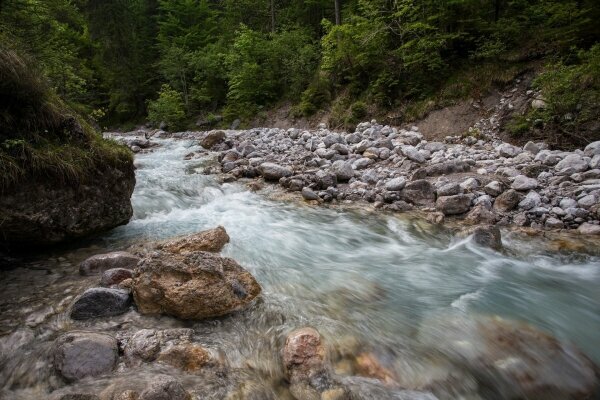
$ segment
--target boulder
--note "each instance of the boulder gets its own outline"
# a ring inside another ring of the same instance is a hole
[[[207,133],[200,143],[202,147],[208,150],[212,149],[214,146],[224,141],[226,137],[226,136],[225,132],[224,132],[220,130],[216,131],[211,131]]]
[[[43,177],[39,179],[28,179],[13,187],[4,189],[0,197],[0,242],[17,247],[53,245],[58,243],[83,237],[110,229],[128,223],[133,213],[130,199],[135,185],[135,174],[132,160],[126,160],[119,169],[108,167],[88,172],[89,178],[77,184],[56,182]]]
[[[426,160],[424,155],[418,151],[415,147],[411,146],[403,146],[401,149],[402,153],[409,159],[418,163],[424,163]]]
[[[518,207],[523,210],[529,210],[533,208],[538,207],[541,203],[541,199],[540,195],[536,192],[535,191],[531,191],[526,195],[524,199],[519,202]]]
[[[588,223],[584,223],[579,226],[578,231],[580,234],[587,235],[600,235],[600,225],[595,225]]]
[[[147,255],[135,270],[132,287],[135,301],[139,311],[144,314],[167,314],[183,319],[202,319],[225,315],[244,308],[261,292],[261,288],[252,275],[232,259],[224,258],[210,252],[189,252],[178,254],[156,251]]]
[[[198,233],[175,238],[160,242],[154,247],[157,249],[174,253],[203,251],[219,253],[225,245],[230,242],[230,238],[223,226],[219,226],[209,230],[202,231]]]
[[[481,246],[490,248],[498,251],[502,249],[501,232],[497,226],[489,225],[481,225],[483,226],[478,226],[469,231],[472,235],[472,240],[476,243]]]
[[[426,180],[417,180],[407,184],[401,193],[403,199],[413,204],[421,206],[429,206],[433,204],[435,200],[435,191],[433,186]]]
[[[90,288],[83,293],[75,302],[72,307],[70,314],[71,319],[81,320],[119,315],[128,311],[131,305],[130,293],[126,290],[106,288]]]
[[[501,394],[501,398],[513,400],[524,399],[538,400],[559,399],[594,399],[600,384],[596,371],[597,367],[575,347],[568,343],[562,343],[554,337],[528,325],[492,316],[468,316],[462,313],[425,319],[419,330],[418,338],[421,343],[443,352],[459,367],[467,368],[475,373],[478,381],[493,393]]]
[[[465,221],[470,224],[493,224],[496,222],[497,216],[494,212],[481,205],[473,207],[465,217]]]
[[[589,162],[587,161],[581,156],[577,154],[569,154],[555,166],[555,170],[560,172],[561,171],[568,171],[570,174],[578,172],[582,172],[586,171],[589,167]]]
[[[319,198],[318,194],[308,187],[303,187],[305,188],[302,188],[301,194],[304,199],[310,201],[314,200],[318,200]]]
[[[128,365],[133,366],[139,365],[144,362],[152,362],[156,360],[161,353],[174,346],[187,345],[191,343],[193,335],[193,329],[179,328],[181,329],[169,329],[163,330],[147,329],[143,329],[136,332],[124,342],[124,352],[126,361]]]
[[[588,157],[593,157],[599,155],[600,155],[600,141],[595,141],[586,146],[584,150],[584,155]]]
[[[522,149],[518,147],[511,145],[507,143],[503,143],[497,147],[496,146],[496,150],[500,156],[508,158],[512,158],[516,156],[522,152]]]
[[[405,187],[406,183],[406,179],[403,177],[399,177],[392,179],[385,183],[385,187],[387,189],[385,190],[397,192],[395,191],[400,191]]]
[[[496,181],[492,181],[487,184],[483,189],[485,193],[491,196],[495,197],[500,195],[503,191],[503,186],[500,182]]]
[[[268,163],[262,163],[259,168],[260,171],[265,180],[270,181],[279,181],[281,178],[290,176],[294,173],[291,168],[274,163],[266,162]]]
[[[118,357],[118,343],[115,338],[107,334],[102,333],[73,331],[65,334],[59,337],[55,342],[53,350],[53,364],[58,373],[68,382],[76,381],[89,376],[93,377],[109,373],[113,370],[117,363]]]
[[[319,332],[313,328],[307,327],[293,331],[289,334],[286,339],[283,351],[283,361],[285,370],[288,377],[292,382],[307,379],[311,376],[322,371],[325,365],[325,348],[322,342]]]
[[[515,178],[511,186],[512,189],[519,191],[527,191],[536,189],[538,186],[538,182],[535,178],[530,178],[524,175],[519,175],[515,177]]]
[[[123,281],[132,278],[132,270],[128,269],[120,268],[114,268],[116,269],[111,269],[104,272],[101,278],[100,285],[105,287],[109,287],[115,285],[117,285]]]
[[[446,215],[454,215],[466,213],[470,209],[471,201],[471,197],[467,195],[454,195],[452,196],[443,196],[438,198],[436,202],[436,208],[440,211]]]
[[[354,171],[352,167],[351,163],[342,160],[338,160],[333,163],[331,167],[331,171],[336,177],[338,181],[342,182],[346,182],[350,180],[354,175]]]
[[[103,272],[110,269],[122,268],[127,269],[133,269],[140,260],[140,258],[130,253],[123,251],[118,251],[105,254],[101,254],[92,256],[80,263],[79,268],[80,275],[91,275]]]
[[[152,382],[140,395],[139,400],[191,400],[192,396],[184,388],[181,382],[170,376],[161,376],[153,378]]]
[[[454,182],[455,183],[448,183],[441,186],[437,189],[437,195],[440,196],[452,196],[460,194],[461,190],[461,186],[459,184]]]

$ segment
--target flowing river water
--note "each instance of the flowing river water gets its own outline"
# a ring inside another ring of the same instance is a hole
[[[491,397],[475,385],[468,372],[457,374],[461,367],[449,358],[439,361],[432,354],[432,342],[443,347],[452,331],[438,321],[478,318],[483,315],[498,315],[507,320],[525,322],[579,348],[586,356],[600,365],[600,257],[593,252],[553,251],[546,240],[503,232],[505,251],[501,253],[476,246],[468,239],[458,239],[449,231],[410,217],[359,210],[344,210],[271,200],[239,183],[219,183],[214,176],[201,174],[207,160],[183,160],[187,153],[199,149],[193,141],[163,139],[153,152],[137,155],[137,185],[133,196],[134,216],[130,223],[96,238],[48,254],[31,256],[16,268],[0,271],[0,399],[45,399],[54,389],[98,394],[108,386],[136,382],[141,386],[155,375],[177,373],[156,363],[132,369],[122,364],[109,376],[86,380],[67,386],[54,374],[51,362],[52,343],[59,334],[72,330],[104,331],[119,336],[145,328],[160,329],[178,327],[194,328],[196,340],[220,353],[232,373],[179,374],[180,380],[201,399],[224,399],[237,383],[247,381],[263,390],[265,398],[289,398],[282,386],[280,353],[287,332],[308,325],[319,329],[329,347],[374,353],[402,386],[417,388],[421,382],[438,382],[437,398],[487,399],[504,397],[500,388]],[[221,224],[232,239],[222,252],[252,272],[264,289],[260,300],[244,312],[211,321],[186,322],[167,317],[144,317],[133,311],[118,317],[80,322],[70,320],[67,312],[75,297],[87,288],[97,285],[98,277],[81,277],[76,264],[90,255],[124,248],[139,242],[201,231]],[[397,398],[434,399],[426,394]],[[343,362],[334,367],[343,374]],[[545,354],[535,354],[543,364]]]

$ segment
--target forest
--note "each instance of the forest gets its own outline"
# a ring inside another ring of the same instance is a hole
[[[547,93],[551,107],[538,116],[550,125],[568,125],[564,131],[587,129],[598,113],[600,86],[600,24],[600,5],[595,0],[445,0],[349,0],[109,0],[100,2],[81,0],[3,0],[0,4],[0,42],[4,51],[13,51],[47,80],[52,90],[71,107],[101,127],[130,126],[147,121],[175,130],[193,126],[197,121],[218,125],[230,124],[233,120],[249,121],[285,104],[290,104],[289,119],[308,117],[321,110],[329,110],[333,126],[350,126],[369,116],[394,115],[396,124],[417,119],[433,109],[447,105],[458,99],[480,96],[495,85],[503,85],[528,68],[542,71],[535,83]],[[525,132],[530,128],[525,121],[515,121],[515,132]],[[573,116],[567,122],[559,120],[566,114]]]

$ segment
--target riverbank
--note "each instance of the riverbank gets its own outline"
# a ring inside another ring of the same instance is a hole
[[[184,132],[169,134],[161,131],[135,132],[146,136],[145,147],[151,147],[151,136],[195,139],[206,149],[186,154],[187,159],[205,158],[208,151],[218,154],[219,167],[207,167],[203,173],[222,175],[221,179],[228,182],[244,178],[260,179],[301,195],[305,200],[321,203],[338,203],[369,202],[377,209],[399,212],[418,210],[428,214],[428,219],[440,223],[447,219],[461,221],[468,224],[492,224],[532,228],[536,230],[573,230],[586,235],[600,235],[600,142],[593,143],[585,148],[571,152],[550,150],[544,143],[528,143],[521,148],[474,130],[463,136],[446,137],[443,143],[427,141],[416,126],[408,130],[379,125],[374,121],[359,124],[354,133],[333,132],[320,125],[318,130],[278,129],[256,129],[237,131]],[[133,150],[140,151],[139,140],[128,138]]]

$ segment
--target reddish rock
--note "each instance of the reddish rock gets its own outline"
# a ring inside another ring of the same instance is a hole
[[[306,327],[292,332],[287,336],[283,353],[283,358],[284,366],[290,380],[300,380],[305,379],[324,368],[325,350],[319,332],[312,328]]]

